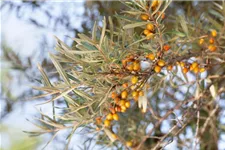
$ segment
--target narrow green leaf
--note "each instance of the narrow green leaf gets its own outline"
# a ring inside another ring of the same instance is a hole
[[[148,22],[135,22],[137,23],[128,24],[123,27],[123,29],[128,29],[142,26],[146,25]]]

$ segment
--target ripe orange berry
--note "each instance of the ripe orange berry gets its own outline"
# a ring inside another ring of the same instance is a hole
[[[131,83],[134,84],[136,84],[138,81],[138,77],[137,76],[133,76],[131,79]]]
[[[139,96],[135,96],[134,98],[133,96],[133,99],[136,103],[138,100]]]
[[[215,37],[217,36],[217,31],[216,30],[212,30],[211,33],[212,36]]]
[[[128,101],[126,101],[125,106],[127,108],[131,107],[130,106],[130,102]]]
[[[139,95],[138,93],[139,96],[144,96],[144,92],[143,91],[139,91]]]
[[[183,62],[181,62],[179,63],[182,68],[185,67],[185,63]]]
[[[154,34],[150,32],[150,34],[149,32],[146,36],[148,40],[152,39],[154,36]]]
[[[146,56],[146,57],[151,60],[154,60],[155,58],[154,54],[151,53]]]
[[[205,68],[200,68],[199,71],[200,73],[205,72]]]
[[[117,135],[113,133],[112,136],[113,139],[117,139],[119,137]]]
[[[204,43],[204,39],[200,39],[199,41],[199,45],[202,45]]]
[[[116,92],[112,92],[111,97],[113,99],[115,99],[118,95],[117,96]]]
[[[113,119],[113,114],[109,113],[106,117],[106,119],[110,121],[111,120]]]
[[[156,65],[154,69],[155,72],[158,73],[161,71],[161,67]]]
[[[101,120],[102,122],[101,117],[97,117],[96,120],[96,124],[101,124]]]
[[[120,106],[124,106],[125,104],[125,100],[120,100],[119,103]]]
[[[121,112],[121,107],[120,106],[116,106],[115,109],[116,112]]]
[[[107,127],[108,127],[112,124],[111,123],[109,120],[105,120],[104,122],[104,126]]]
[[[109,109],[113,115],[115,113],[115,109],[111,107]]]
[[[122,99],[126,99],[128,95],[128,93],[125,89],[123,92],[122,90],[121,97]]]
[[[100,128],[96,127],[96,131],[100,131]]]
[[[153,0],[151,6],[152,7],[157,7],[159,3],[159,1],[157,0]]]
[[[168,67],[167,65],[167,70],[171,71],[173,68],[172,64],[171,66],[170,64]]]
[[[125,67],[127,64],[127,59],[123,59],[122,61],[122,65]]]
[[[136,87],[137,86],[133,85],[129,88],[132,90],[134,90]]]
[[[128,83],[124,83],[123,85],[122,83],[123,88],[127,88],[128,87]]]
[[[166,16],[165,13],[162,13],[161,18],[164,19],[165,19]]]
[[[119,120],[119,118],[118,114],[114,113],[116,114],[113,114],[113,119],[117,121]]]
[[[137,97],[138,96],[138,92],[137,91],[133,91],[132,94],[133,97]]]
[[[142,68],[140,68],[140,63],[138,62],[134,62],[133,65],[133,69],[134,71],[138,71]]]
[[[172,46],[166,45],[163,46],[164,51],[168,51],[171,47]]]
[[[198,67],[198,63],[197,62],[193,62],[190,67],[191,72],[193,69],[194,71],[194,68]]]
[[[213,45],[209,45],[208,48],[211,52],[212,52],[216,51],[217,47]]]
[[[188,68],[184,67],[182,70],[182,71],[185,75],[188,71]]]
[[[119,96],[118,98],[117,96],[114,100],[115,103],[117,104],[120,100]]]
[[[152,31],[154,31],[154,25],[150,23],[149,22],[146,26],[146,29]]]
[[[125,112],[127,108],[125,107],[127,106],[121,106],[121,112]]]
[[[149,18],[150,17],[146,14],[141,14],[141,16],[140,16],[143,21],[147,21]]]
[[[165,66],[165,61],[164,60],[160,60],[157,62],[158,66],[162,67]]]
[[[126,66],[126,69],[130,71],[133,71],[134,65],[132,64],[130,64]]]
[[[146,35],[147,35],[151,32],[150,31],[146,29],[142,32]]]
[[[210,44],[213,44],[215,40],[212,38],[210,38],[209,41]]]
[[[127,147],[132,147],[133,143],[131,141],[127,141],[126,144]]]
[[[199,68],[197,67],[196,66],[193,70],[193,72],[197,74],[199,72]]]

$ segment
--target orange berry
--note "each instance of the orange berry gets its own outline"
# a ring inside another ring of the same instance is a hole
[[[153,0],[151,6],[152,7],[157,7],[159,3],[159,1],[157,0]]]
[[[101,120],[102,122],[101,117],[97,117],[96,120],[96,124],[101,124]]]
[[[154,69],[155,72],[158,73],[161,71],[161,67],[156,65]]]
[[[117,139],[119,137],[117,135],[113,133],[112,136],[113,139]]]
[[[113,114],[109,113],[106,117],[107,120],[112,120],[113,118]]]
[[[125,67],[127,64],[127,59],[123,59],[122,61],[122,65]]]
[[[134,71],[138,71],[142,68],[140,68],[140,63],[138,62],[134,62],[133,65],[133,69]]]
[[[137,76],[133,76],[131,79],[131,83],[134,84],[136,84],[138,81],[138,77]]]
[[[204,39],[200,39],[199,42],[200,46],[201,45],[204,43]]]
[[[107,127],[108,127],[112,124],[111,123],[109,120],[105,120],[104,122],[104,126]]]
[[[125,104],[125,100],[120,100],[119,103],[120,106],[124,106]]]
[[[200,68],[199,71],[200,73],[205,72],[205,68]]]
[[[136,87],[137,86],[133,85],[129,88],[132,90],[134,90]]]
[[[145,21],[149,20],[149,15],[145,14],[141,14],[141,16],[140,16],[143,21]]]
[[[152,39],[154,36],[154,34],[150,32],[150,34],[149,32],[146,36],[148,40]]]
[[[152,54],[148,54],[146,57],[151,60],[154,60],[155,58],[154,54],[150,53]]]
[[[154,25],[150,23],[149,22],[146,26],[146,29],[152,31],[154,31]]]
[[[100,128],[96,127],[96,131],[100,131]]]
[[[165,66],[165,61],[164,60],[160,60],[157,62],[158,66],[162,67]]]
[[[123,88],[127,88],[128,87],[128,83],[124,83],[123,85],[122,83]]]
[[[128,95],[128,93],[125,89],[123,92],[122,90],[121,97],[122,99],[126,99]]]
[[[212,30],[211,33],[212,36],[215,37],[217,36],[217,31],[216,30]]]
[[[130,64],[126,66],[126,69],[130,71],[133,71],[134,65],[132,64]]]
[[[185,67],[185,63],[183,62],[181,62],[179,63],[182,68]]]
[[[139,97],[140,96],[137,96],[133,97],[134,101],[137,102]]]
[[[208,48],[211,52],[212,52],[216,51],[217,47],[213,45],[209,45]]]
[[[215,40],[212,38],[210,38],[209,41],[210,44],[213,44]]]
[[[115,109],[116,112],[121,112],[121,107],[120,106],[116,106]]]
[[[185,75],[188,71],[188,68],[184,67],[182,70],[182,71]]]
[[[146,35],[147,35],[151,32],[150,31],[146,29],[142,32]]]
[[[168,51],[171,47],[172,46],[166,45],[163,46],[164,51]]]
[[[117,96],[114,100],[115,103],[117,104],[120,100],[119,96],[118,98]]]
[[[197,74],[199,72],[199,68],[197,67],[196,66],[193,70],[193,72]]]
[[[127,108],[131,107],[130,106],[130,102],[128,101],[126,101],[125,106]]]
[[[191,72],[194,68],[198,67],[198,63],[197,62],[193,62],[190,67]]]
[[[121,112],[125,112],[127,108],[125,107],[127,106],[121,106]]]
[[[139,91],[139,96],[144,96],[144,92],[143,91]]]
[[[113,99],[115,99],[118,95],[117,96],[116,92],[112,92],[111,97]]]
[[[166,16],[165,13],[162,13],[161,18],[164,19],[165,19]]]
[[[109,109],[112,114],[116,113],[115,112],[115,109],[111,107]]]
[[[113,114],[113,119],[117,121],[119,120],[119,118],[118,114],[114,113],[116,114]]]
[[[170,64],[168,67],[167,65],[167,70],[171,71],[173,68],[172,64],[171,66]]]
[[[127,147],[132,147],[133,143],[131,141],[127,141],[126,144]]]
[[[138,96],[138,92],[137,91],[133,91],[132,94],[133,97],[137,97]]]

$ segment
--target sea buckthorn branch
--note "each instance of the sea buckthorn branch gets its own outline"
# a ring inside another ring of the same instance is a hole
[[[58,122],[54,122],[53,126],[58,126],[63,121],[68,122],[79,123],[73,130],[72,135],[76,128],[82,126],[92,123],[90,128],[96,130],[96,133],[103,144],[110,146],[114,144],[127,148],[141,149],[145,145],[149,146],[146,140],[153,137],[158,137],[158,142],[150,146],[156,149],[160,146],[162,141],[174,130],[176,125],[172,126],[170,131],[164,135],[155,135],[164,120],[171,121],[170,117],[177,109],[181,110],[183,122],[182,130],[179,130],[174,136],[183,130],[188,121],[195,117],[198,110],[208,103],[202,99],[210,98],[210,93],[205,93],[209,88],[202,88],[198,96],[194,97],[188,90],[186,94],[176,87],[183,86],[195,88],[196,84],[207,79],[219,81],[224,76],[214,77],[199,78],[200,74],[206,71],[209,72],[215,66],[224,64],[225,56],[223,53],[224,49],[222,45],[223,41],[220,37],[222,34],[213,29],[209,33],[204,31],[201,27],[196,28],[200,31],[196,35],[192,25],[189,29],[191,33],[187,34],[182,25],[177,27],[175,31],[168,32],[164,26],[165,11],[171,1],[165,1],[153,0],[152,2],[148,1],[134,1],[126,3],[132,11],[124,11],[124,16],[117,16],[121,21],[121,26],[112,30],[112,21],[110,24],[110,30],[106,29],[106,20],[104,19],[102,28],[99,27],[100,39],[96,38],[98,27],[94,26],[91,39],[85,35],[79,35],[80,39],[76,39],[78,50],[71,50],[60,41],[57,48],[62,58],[56,56],[55,63],[57,70],[65,82],[54,83],[52,88],[61,89],[57,91],[58,97],[63,97],[68,107],[65,111],[62,116],[57,116]],[[174,97],[174,93],[167,92],[166,87],[172,87],[172,90],[179,92],[184,96],[184,100],[181,101]],[[74,84],[79,86],[70,93],[66,93],[62,92],[64,88]],[[195,81],[182,80],[180,74],[187,78],[188,73],[197,76]],[[153,123],[154,126],[147,134],[145,130],[149,123]],[[183,105],[189,103],[197,104],[197,108],[187,107]],[[162,102],[167,106],[163,109],[158,107]],[[168,99],[172,99],[168,102],[163,99],[165,94]],[[62,67],[61,64],[66,64],[70,62],[68,66]],[[209,85],[210,87],[216,82],[212,81]],[[160,110],[167,114],[162,116]],[[163,97],[160,96],[159,92],[163,92]],[[170,82],[168,77],[175,80]],[[170,107],[169,103],[176,105]],[[42,88],[43,92],[47,89]],[[176,84],[174,88],[172,84]],[[191,118],[187,116],[191,114]],[[197,119],[201,119],[200,115]],[[156,104],[153,103],[154,99]]]

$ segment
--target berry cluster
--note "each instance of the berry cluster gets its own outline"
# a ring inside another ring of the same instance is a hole
[[[201,38],[199,41],[199,44],[203,46],[208,47],[208,49],[212,52],[216,51],[217,50],[217,46],[215,44],[215,38],[217,35],[217,31],[216,30],[212,30],[211,32],[211,36],[210,34],[207,38],[209,45],[206,43],[205,44],[205,39]]]
[[[121,116],[121,113],[125,113],[132,105],[139,101],[140,97],[144,96],[143,86],[143,82],[145,79],[141,78],[144,72],[141,66],[141,62],[143,58],[152,64],[148,71],[155,73],[160,73],[164,67],[169,71],[173,71],[173,66],[177,65],[181,67],[183,73],[185,74],[190,71],[196,74],[204,72],[206,69],[206,65],[202,65],[196,61],[192,62],[184,61],[178,61],[173,63],[169,62],[166,62],[166,57],[165,59],[164,54],[172,48],[169,44],[163,44],[162,46],[157,48],[157,52],[154,54],[152,53],[144,54],[146,56],[141,56],[142,54],[131,54],[125,57],[122,61],[122,66],[116,71],[114,70],[113,72],[124,74],[130,81],[123,82],[118,85],[112,90],[110,100],[111,100],[106,113],[101,117],[96,118],[96,124],[102,127],[109,128],[112,133],[112,138],[119,139],[119,137],[112,131],[112,127],[117,120],[118,122]],[[155,16],[161,14],[161,17],[163,20],[165,17],[165,13],[162,14],[159,11],[153,14],[155,15],[150,15],[149,13],[143,14],[140,16],[143,21],[148,21],[148,22],[143,32],[147,39],[151,39],[153,38],[157,28],[159,28],[155,21]],[[209,43],[208,48],[212,52],[216,50],[215,41],[215,37],[217,36],[217,32],[214,30],[212,30],[210,38],[208,39]],[[152,11],[155,11],[159,5],[159,0],[154,0],[151,4],[151,6],[146,6],[146,8]],[[126,146],[131,147],[135,144],[131,141],[126,141]],[[198,45],[203,46],[205,42],[205,39],[201,38]],[[99,128],[96,129],[99,130]]]

